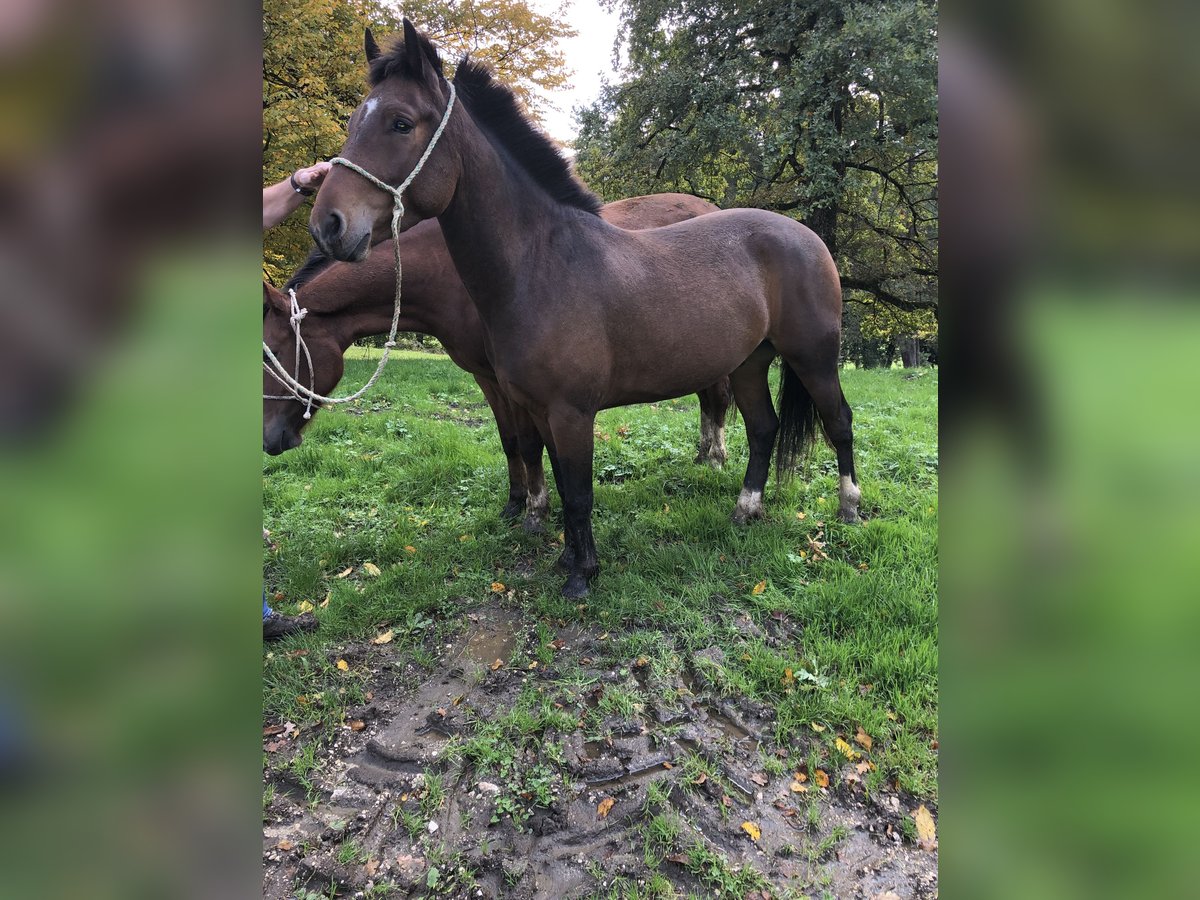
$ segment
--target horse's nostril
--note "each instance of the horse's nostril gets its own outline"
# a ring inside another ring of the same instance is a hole
[[[344,230],[345,226],[345,222],[344,218],[340,212],[333,210],[327,214],[323,227],[324,236],[328,240],[335,240],[339,238]]]

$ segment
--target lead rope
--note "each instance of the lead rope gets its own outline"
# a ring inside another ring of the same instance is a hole
[[[321,395],[314,390],[315,378],[311,355],[300,333],[300,323],[308,312],[300,306],[294,289],[289,289],[291,308],[290,320],[296,340],[295,375],[290,374],[264,340],[263,349],[266,358],[263,363],[264,369],[288,391],[287,395],[263,395],[263,399],[294,399],[306,405],[304,419],[311,419],[313,402],[323,405],[347,403],[359,399],[369,391],[380,377],[388,360],[390,351],[394,347],[401,312],[402,278],[401,256],[399,243],[400,225],[404,212],[403,193],[411,184],[426,163],[446,128],[456,99],[456,91],[453,83],[448,83],[449,97],[444,114],[421,157],[404,182],[397,187],[392,187],[353,162],[342,157],[333,158],[330,164],[341,165],[360,175],[393,197],[393,210],[391,228],[396,270],[394,311],[388,338],[384,345],[380,361],[374,373],[359,390],[348,396],[336,398]],[[304,386],[299,380],[301,351],[306,358],[309,371],[309,387]]]

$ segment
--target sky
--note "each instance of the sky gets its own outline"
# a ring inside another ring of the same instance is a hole
[[[618,30],[619,16],[617,11],[608,12],[593,0],[573,0],[566,14],[566,19],[578,33],[576,37],[559,42],[569,68],[574,71],[568,87],[551,92],[540,92],[551,106],[542,117],[542,123],[549,134],[557,140],[565,142],[573,140],[578,132],[572,113],[574,107],[587,105],[598,98],[603,75],[613,81],[612,49]],[[542,14],[553,14],[558,5],[557,0],[532,0],[531,5]]]

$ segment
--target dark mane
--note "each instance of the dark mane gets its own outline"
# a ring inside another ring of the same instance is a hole
[[[543,189],[558,201],[598,215],[603,202],[575,176],[569,162],[550,139],[526,116],[516,95],[506,86],[497,80],[486,66],[464,57],[455,70],[454,84],[463,102],[477,122],[491,134]]]
[[[314,245],[305,261],[293,274],[285,284],[282,289],[285,294],[290,289],[296,289],[313,278],[319,273],[333,264],[334,260]]]
[[[497,80],[486,66],[465,56],[457,66],[454,81],[460,99],[474,118],[546,192],[558,201],[598,215],[603,202],[575,176],[569,162],[550,139],[528,118],[515,94],[506,86]],[[375,58],[370,64],[369,79],[372,88],[392,76],[403,76],[406,72],[406,50],[403,40],[397,40],[389,51]],[[421,50],[441,74],[441,62],[434,45],[421,35]]]

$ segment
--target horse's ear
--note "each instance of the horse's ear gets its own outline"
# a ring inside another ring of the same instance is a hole
[[[264,311],[268,308],[273,308],[281,312],[290,313],[290,305],[285,295],[278,289],[264,281],[263,284],[263,299]]]
[[[406,70],[415,79],[424,80],[432,76],[431,82],[443,75],[443,67],[439,53],[429,38],[419,32],[407,17],[403,19]]]
[[[413,77],[418,79],[423,78],[426,58],[421,46],[421,36],[411,21],[405,16],[403,23],[406,68]]]
[[[370,28],[365,28],[364,44],[367,62],[371,62],[381,55],[381,50],[374,37]]]

